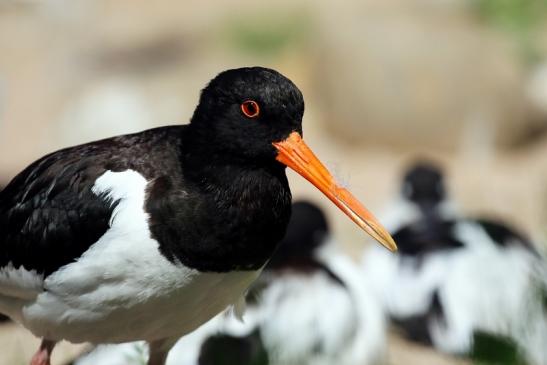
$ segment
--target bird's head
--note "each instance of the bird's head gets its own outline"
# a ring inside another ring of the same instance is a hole
[[[366,208],[347,190],[336,183],[333,177],[302,139],[302,119],[304,111],[304,102],[302,94],[293,82],[276,71],[259,67],[251,67],[224,71],[215,77],[202,91],[199,104],[192,118],[191,123],[194,132],[199,134],[201,140],[205,139],[216,146],[216,153],[224,155],[233,160],[238,159],[249,164],[280,164],[290,167],[314,185],[367,233],[390,250],[395,250],[396,246],[392,238]]]
[[[293,203],[292,208],[292,213],[285,236],[279,245],[275,253],[267,265],[268,269],[282,268],[297,263],[302,260],[309,260],[314,258],[318,250],[326,244],[329,233],[329,227],[327,219],[322,210],[314,204],[306,201],[298,201]]]
[[[417,205],[421,208],[427,210],[434,209],[445,200],[446,193],[442,170],[438,166],[431,162],[421,161],[411,166],[404,174],[401,195],[407,200]]]
[[[202,92],[199,104],[192,119],[192,124],[196,125],[213,141],[232,157],[239,157],[255,161],[276,159],[277,151],[271,142],[285,140],[292,132],[302,133],[302,119],[304,111],[304,101],[300,90],[288,79],[274,70],[258,67],[227,70],[216,76],[205,88]]]

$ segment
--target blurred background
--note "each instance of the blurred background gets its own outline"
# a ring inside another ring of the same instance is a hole
[[[303,92],[306,102],[304,129],[306,141],[337,176],[373,211],[379,213],[398,192],[403,169],[417,158],[433,159],[444,167],[448,189],[465,214],[485,214],[513,224],[542,246],[547,233],[547,0],[349,0],[344,2],[290,1],[263,2],[244,0],[226,2],[115,0],[0,0],[0,183],[6,183],[27,164],[53,150],[100,138],[189,121],[203,86],[220,71],[230,68],[257,65],[274,68],[293,80]],[[369,242],[357,228],[296,174],[288,172],[294,196],[318,202],[327,211],[335,233],[346,251],[356,259]],[[388,364],[461,364],[468,360],[441,355],[391,334],[387,359]],[[11,364],[28,359],[38,344],[27,332],[8,325],[0,328],[1,357],[0,364]],[[59,362],[78,352],[80,348],[65,344],[53,357]]]

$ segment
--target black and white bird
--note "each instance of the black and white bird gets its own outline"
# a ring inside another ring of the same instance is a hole
[[[507,338],[514,342],[522,356],[532,364],[547,365],[547,301],[547,271],[545,261],[526,237],[503,222],[486,219],[462,218],[447,199],[442,172],[437,166],[429,163],[421,163],[409,169],[404,178],[400,199],[388,213],[386,222],[398,244],[399,254],[388,256],[372,248],[364,255],[364,273],[378,279],[373,283],[385,309],[394,323],[411,339],[432,345],[444,352],[456,354],[468,354],[473,351],[475,337],[481,333]],[[413,214],[400,214],[402,210]]]
[[[249,290],[247,310],[241,322],[226,314],[219,315],[195,331],[179,340],[170,352],[167,361],[167,365],[221,365],[235,364],[242,365],[323,364],[362,365],[377,364],[382,359],[385,343],[385,323],[379,304],[366,288],[357,266],[339,249],[331,235],[326,217],[320,209],[310,202],[295,202],[286,235],[261,275]],[[143,342],[129,344],[102,346],[76,361],[74,365],[131,365],[140,363],[148,350]]]
[[[5,322],[9,321],[9,317],[1,313],[0,314],[0,323],[3,322]],[[0,184],[0,193],[3,190],[4,186],[3,184]]]
[[[274,70],[256,67],[230,70],[220,73],[203,90],[190,124],[164,127],[98,141],[57,151],[36,161],[15,177],[0,194],[0,310],[44,340],[30,363],[47,364],[56,341],[111,343],[144,340],[150,343],[149,364],[162,364],[170,347],[183,335],[190,332],[232,304],[237,303],[243,292],[258,275],[283,236],[290,217],[291,196],[284,168],[288,165],[312,183],[364,230],[391,250],[396,247],[389,235],[364,207],[345,189],[339,187],[326,169],[303,142],[301,124],[304,108],[303,95],[292,82]]]

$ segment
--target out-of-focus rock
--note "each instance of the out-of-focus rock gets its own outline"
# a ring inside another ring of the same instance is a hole
[[[323,7],[317,38],[317,90],[322,94],[328,128],[350,141],[389,143],[406,146],[419,145],[451,151],[465,149],[475,155],[488,152],[492,146],[509,146],[530,127],[528,104],[524,92],[526,79],[523,64],[505,36],[477,23],[462,6],[448,3],[443,6],[429,2],[396,0],[383,3],[372,1]]]

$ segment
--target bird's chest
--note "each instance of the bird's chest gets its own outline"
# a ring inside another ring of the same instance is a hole
[[[278,242],[283,238],[290,215],[291,196],[287,185],[274,180],[263,183],[258,179],[245,179],[236,181],[232,185],[212,188],[205,193],[189,191],[178,204],[167,210],[171,212],[170,216],[161,219],[162,225],[154,224],[158,219],[159,213],[150,211],[151,231],[160,244],[160,250],[170,261],[179,261],[190,267],[206,272],[226,272],[234,270],[256,270],[262,267],[271,256]]]

